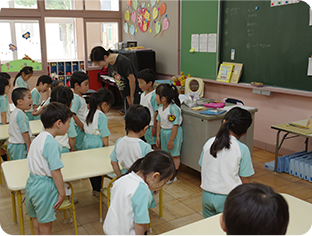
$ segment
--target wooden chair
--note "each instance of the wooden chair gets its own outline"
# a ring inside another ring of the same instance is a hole
[[[3,148],[7,155],[7,159],[9,162],[10,158],[7,150],[7,146],[9,145],[2,143],[2,146],[1,144],[0,149]],[[0,188],[2,185],[2,181],[1,168],[0,171]],[[2,163],[2,158],[0,156],[0,167]]]

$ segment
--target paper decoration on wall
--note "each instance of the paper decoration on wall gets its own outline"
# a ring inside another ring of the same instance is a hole
[[[131,7],[131,0],[127,0],[127,3],[128,7]]]
[[[165,14],[166,10],[166,4],[165,3],[161,3],[160,10],[160,17]]]
[[[141,30],[139,31],[146,32],[148,30],[150,23],[150,15],[149,11],[145,8],[144,8],[139,11],[137,20],[138,22],[138,28]]]
[[[156,0],[151,0],[151,4],[152,8],[156,3]]]
[[[271,7],[278,6],[287,5],[297,3],[299,3],[300,0],[271,0]]]
[[[135,33],[135,29],[134,25],[131,25],[130,28],[130,32],[133,36]]]
[[[153,8],[153,20],[157,19],[158,15],[159,12],[157,8],[155,8],[157,7]]]
[[[23,67],[28,66],[34,67],[33,68],[33,70],[38,71],[38,70],[42,70],[42,64],[36,61],[27,59],[17,59],[19,60],[14,60],[7,63],[2,64],[1,67],[1,71],[4,72],[13,72],[20,71]]]
[[[131,15],[131,18],[134,23],[136,20],[136,12],[134,10]]]
[[[133,0],[132,3],[134,9],[137,10],[138,6],[138,1],[137,0]]]
[[[30,39],[30,32],[27,32],[21,36],[27,40],[29,37]]]
[[[155,25],[155,33],[156,33],[153,38],[155,37],[160,33],[161,29],[161,24],[158,20]]]
[[[124,29],[125,33],[128,33],[128,24],[126,23],[124,23]]]
[[[13,51],[12,52],[17,50],[17,47],[15,45],[11,44],[9,44],[9,50]]]
[[[163,32],[169,28],[169,22],[167,18],[164,18],[162,25],[162,31],[160,35],[161,36]]]
[[[128,10],[125,12],[125,18],[128,22],[130,18],[130,14]]]

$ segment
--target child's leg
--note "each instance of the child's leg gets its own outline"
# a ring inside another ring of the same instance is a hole
[[[34,235],[39,235],[40,234],[39,229],[39,224],[37,218],[32,218],[33,226],[33,231]]]
[[[180,156],[174,156],[172,157],[174,162],[176,171],[179,169],[180,163]]]
[[[50,222],[46,223],[42,223],[44,224],[38,223],[39,225],[39,234],[42,235],[51,235],[52,227],[52,223],[54,222]]]

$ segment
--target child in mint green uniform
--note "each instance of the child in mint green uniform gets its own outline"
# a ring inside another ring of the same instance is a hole
[[[84,128],[85,128],[85,134],[84,138],[83,149],[87,149],[98,148],[105,146],[109,146],[109,138],[110,132],[108,128],[108,119],[105,114],[108,112],[111,106],[114,102],[114,96],[111,91],[105,88],[101,88],[95,93],[90,97],[90,110],[87,116]],[[93,189],[93,194],[96,195],[100,192],[101,187],[101,183],[102,177],[98,175],[97,177],[89,178]]]
[[[75,71],[72,75],[70,81],[71,87],[74,91],[74,97],[72,101],[72,105],[71,110],[74,114],[73,113],[73,117],[75,121],[75,129],[77,133],[77,135],[75,141],[75,149],[78,150],[82,150],[83,148],[84,136],[85,134],[84,129],[84,125],[88,111],[87,105],[85,99],[81,95],[86,94],[89,88],[89,78],[87,74],[81,71]]]
[[[10,113],[9,104],[7,96],[9,89],[9,82],[8,80],[4,78],[0,78],[0,114],[1,112],[0,120],[0,124],[7,124],[9,121]]]
[[[43,109],[41,116],[41,120],[45,129],[34,140],[29,151],[27,162],[27,166],[30,174],[26,184],[25,203],[26,201],[26,211],[29,217],[33,218],[33,230],[35,235],[44,234],[50,235],[52,230],[52,224],[55,219],[55,215],[65,198],[65,190],[61,170],[64,166],[61,160],[61,145],[53,138],[57,135],[63,135],[68,131],[70,118],[72,114],[69,108],[63,104],[55,102],[53,102]]]
[[[29,66],[26,66],[22,68],[18,74],[17,74],[13,83],[14,89],[20,87],[29,89],[29,86],[28,81],[31,77],[33,74],[33,68]]]
[[[26,115],[28,116],[29,120],[40,120],[40,114],[41,110],[37,111],[36,111],[38,107],[42,102],[42,97],[41,93],[43,93],[49,90],[51,86],[52,82],[52,80],[50,76],[46,75],[43,75],[38,78],[36,87],[31,90],[32,100],[33,100],[33,104],[31,109],[26,111]]]

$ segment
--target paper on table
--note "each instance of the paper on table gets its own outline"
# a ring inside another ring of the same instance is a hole
[[[235,107],[239,107],[243,109],[250,110],[254,108],[252,107],[245,106],[239,105],[235,105],[231,106],[226,106],[223,108],[219,110],[224,110],[228,111]]]
[[[207,52],[208,48],[207,50],[208,44],[208,35],[206,34],[200,34],[200,52]]]
[[[312,58],[311,57],[307,58],[309,59],[308,62],[308,69],[307,74],[308,76],[312,76]]]
[[[195,52],[198,52],[199,50],[199,34],[192,34],[191,39],[191,48],[194,48]]]
[[[217,39],[216,41],[217,35],[218,34],[213,33],[215,34],[209,34],[208,37],[208,52],[214,52],[218,51],[216,49],[217,45],[216,47]]]

